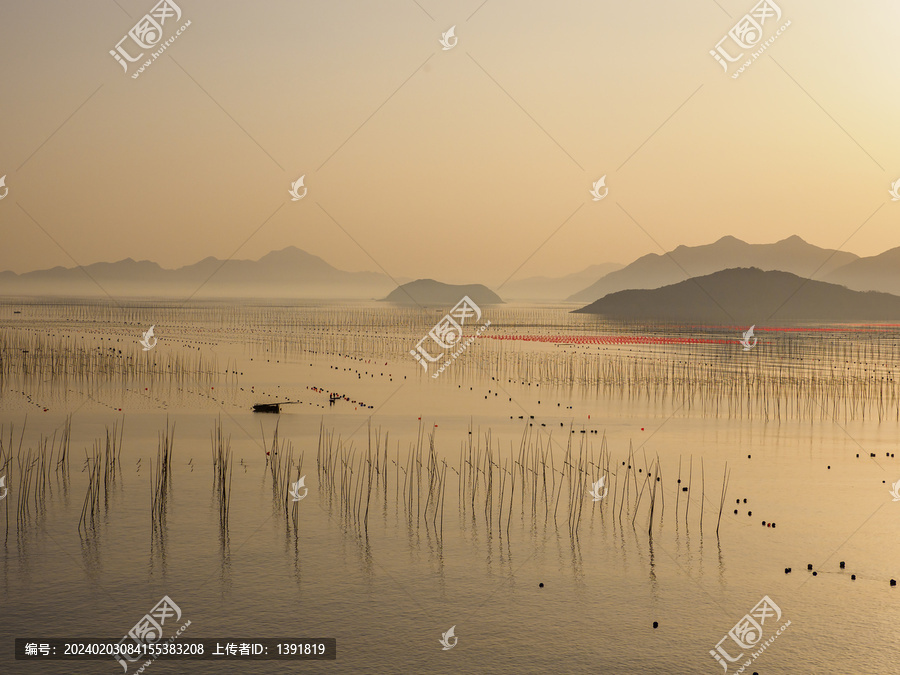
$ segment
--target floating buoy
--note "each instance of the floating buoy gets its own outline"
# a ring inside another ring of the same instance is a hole
[[[851,580],[855,580],[856,579],[856,575],[854,574],[852,575],[851,576]]]
[[[785,569],[785,574],[787,574],[791,573],[791,569],[792,568],[788,567],[786,568]]]
[[[813,565],[812,564],[808,564],[807,570],[811,570],[813,569]]]
[[[654,629],[658,628],[658,622],[654,621],[653,623],[653,627]]]

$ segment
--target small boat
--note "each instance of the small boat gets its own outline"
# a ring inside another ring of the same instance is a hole
[[[299,401],[285,401],[287,402],[266,403],[262,403],[253,405],[253,412],[280,413],[280,406],[286,404],[299,403]]]

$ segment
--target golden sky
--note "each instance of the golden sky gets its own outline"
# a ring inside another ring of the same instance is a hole
[[[708,53],[755,3],[735,0],[693,0],[688,3],[590,1],[580,2],[392,0],[384,3],[180,1],[181,20],[164,23],[163,41],[189,20],[192,24],[135,80],[125,73],[109,53],[155,2],[120,0],[88,3],[6,3],[0,12],[0,62],[2,69],[0,171],[10,192],[0,203],[0,269],[25,270],[133,258],[176,267],[211,256],[253,258],[292,244],[346,270],[384,270],[393,276],[498,285],[512,274],[560,276],[605,261],[629,262],[642,254],[711,242],[728,233],[755,244],[797,235],[817,245],[870,256],[900,245],[900,206],[887,192],[900,175],[898,3],[778,2],[783,18],[765,23],[763,41],[788,20],[791,25],[735,80]],[[590,185],[605,174],[608,196],[592,202]],[[294,203],[287,190],[303,174],[308,193]],[[454,24],[457,44],[444,51],[438,39]]]

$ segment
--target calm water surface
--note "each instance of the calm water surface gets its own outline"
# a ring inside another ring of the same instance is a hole
[[[536,342],[478,340],[440,379],[428,378],[407,352],[441,315],[431,312],[392,323],[390,308],[275,308],[241,318],[216,306],[182,310],[135,306],[126,319],[91,305],[0,310],[4,335],[42,335],[48,351],[60,336],[122,354],[113,358],[156,359],[162,370],[113,376],[54,378],[15,368],[3,375],[0,409],[10,494],[0,504],[0,583],[4,602],[0,633],[2,673],[118,673],[115,660],[31,663],[11,660],[14,637],[122,637],[164,594],[172,598],[191,622],[185,638],[335,637],[337,661],[217,663],[157,660],[145,673],[371,672],[376,673],[666,673],[725,672],[708,652],[766,595],[779,606],[783,617],[765,623],[764,641],[786,620],[792,623],[744,673],[895,673],[894,629],[900,617],[896,599],[898,508],[889,491],[900,475],[896,402],[887,401],[882,417],[780,419],[711,413],[676,396],[575,385],[537,364],[559,362],[560,350],[636,359],[666,353],[699,363],[752,358],[733,345],[697,347],[647,345],[566,347]],[[340,494],[331,492],[315,462],[323,427],[357,463],[368,449],[371,442],[387,453],[370,496],[367,527],[344,516]],[[73,414],[68,478],[53,469],[22,522],[17,523],[22,458],[64,425],[67,414]],[[92,525],[78,530],[88,481],[84,458],[113,425],[124,425],[122,452]],[[409,453],[421,442],[424,463],[433,439],[435,461],[445,464],[443,515],[418,511],[428,497],[427,477],[409,515],[402,468],[414,472]],[[503,334],[614,334],[615,327],[591,325],[556,308],[514,324],[515,309],[503,314]],[[271,444],[277,421],[279,438],[310,491],[296,507],[296,525],[273,490]],[[151,522],[151,469],[166,424],[175,431],[164,531],[154,534]],[[221,527],[210,441],[218,419],[230,437],[233,465],[228,525]],[[522,459],[522,445],[556,468],[552,486],[533,492],[532,475],[499,498],[500,469]],[[482,461],[491,446],[492,497],[486,502],[483,473],[474,498],[459,483],[470,438]],[[595,504],[587,474],[570,485],[559,470],[581,456],[591,477],[606,473],[609,494]],[[251,413],[251,404],[269,400],[299,400],[277,416]],[[660,475],[650,530],[650,487],[640,495],[648,468]],[[528,355],[520,379],[500,378],[501,365]],[[152,322],[161,341],[147,353],[135,342]],[[726,461],[730,474],[718,536],[716,530]],[[459,642],[443,651],[439,639],[453,625]],[[870,365],[892,372],[883,351]],[[576,528],[569,527],[572,507],[581,508]],[[348,397],[329,405],[327,391]],[[630,491],[620,512],[626,481]]]

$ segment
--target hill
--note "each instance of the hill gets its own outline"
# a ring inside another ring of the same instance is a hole
[[[900,246],[875,256],[859,258],[841,267],[824,277],[823,280],[833,283],[840,284],[854,290],[875,290],[900,295]]]
[[[453,307],[462,297],[467,296],[480,307],[485,305],[500,304],[504,302],[499,296],[482,284],[456,285],[446,284],[430,279],[420,279],[399,286],[386,297],[383,301],[401,304],[416,304],[424,306],[430,306]]]
[[[714,323],[760,324],[771,321],[789,323],[803,322],[900,321],[900,297],[886,293],[854,291],[834,284],[806,279],[787,272],[762,270],[755,268],[737,268],[698,277],[658,289],[622,291],[610,294],[576,311],[580,313],[599,314],[608,318],[663,321],[702,321]]]

